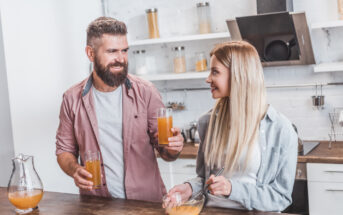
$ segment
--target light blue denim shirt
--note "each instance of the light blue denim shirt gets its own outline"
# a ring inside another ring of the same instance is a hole
[[[257,177],[256,185],[239,181],[239,179],[229,179],[232,185],[231,195],[227,198],[239,203],[248,210],[273,211],[281,211],[291,204],[293,198],[291,198],[295,177],[297,158],[297,135],[293,128],[291,123],[285,116],[278,112],[270,105],[269,106],[266,115],[260,122],[259,135],[259,144],[261,148],[261,162]],[[210,167],[205,165],[204,156],[205,145],[204,142],[211,113],[209,112],[198,119],[198,127],[199,135],[201,141],[197,158],[197,165],[196,169],[197,177],[188,181],[192,187],[193,191],[193,195],[204,187],[204,182],[210,177]],[[221,204],[217,206],[224,207]]]

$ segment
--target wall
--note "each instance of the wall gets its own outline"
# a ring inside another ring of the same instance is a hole
[[[1,136],[0,145],[0,168],[1,172],[0,179],[0,186],[7,186],[10,176],[12,168],[12,164],[11,159],[14,155],[14,151],[12,134],[12,130],[10,113],[10,109],[8,91],[5,56],[2,33],[1,16],[0,12],[0,102],[0,138]]]
[[[35,0],[29,1],[20,0],[16,1],[1,1],[2,12],[3,36],[5,48],[9,94],[12,120],[14,148],[16,154],[21,153],[35,156],[35,166],[46,190],[66,192],[78,192],[72,179],[63,173],[56,162],[55,149],[55,134],[59,122],[58,118],[63,92],[72,85],[87,77],[89,73],[89,63],[84,51],[86,40],[86,29],[88,24],[101,14],[101,1],[65,0],[60,1],[50,0]]]
[[[337,107],[343,107],[343,86],[323,86],[323,93],[325,100],[325,108],[319,110],[311,106],[311,96],[316,94],[315,87],[301,88],[288,88],[284,89],[272,88],[267,88],[268,102],[285,115],[298,127],[299,136],[304,139],[311,140],[315,139],[324,140],[329,139],[330,126],[329,113]],[[155,7],[159,8],[159,24],[161,37],[192,34],[197,33],[196,10],[195,5],[197,1],[189,1],[181,7],[177,6],[181,1],[169,2],[148,0],[143,3],[139,1],[132,7],[125,6],[122,0],[122,4],[114,1],[107,1],[110,9],[109,14],[128,23],[129,35],[130,40],[147,38],[146,18],[143,8]],[[153,82],[161,92],[164,102],[184,102],[187,110],[174,113],[174,123],[180,127],[187,126],[189,122],[196,120],[200,115],[210,109],[215,102],[211,97],[209,90],[191,91],[170,91],[170,89],[179,88],[206,87],[205,79],[189,81],[157,81]],[[308,66],[292,66],[264,68],[266,86],[276,85],[311,84],[333,82],[343,82],[343,72],[317,74],[313,72],[313,65]],[[319,29],[311,31],[312,42],[315,56],[317,63],[343,61],[343,44],[341,40],[343,33],[342,27],[337,29]],[[224,20],[246,15],[256,14],[256,1],[221,1],[210,1],[211,8],[213,32],[219,32],[228,31]],[[303,1],[294,1],[294,11],[305,11],[309,26],[316,22],[323,22],[337,19],[337,0],[324,1],[318,0],[305,0]],[[156,63],[159,70],[152,72],[163,73],[172,71],[172,64],[170,48],[174,45],[181,45],[177,43],[144,48],[158,59]],[[201,48],[209,51],[217,41],[184,42],[186,49],[187,70],[192,70],[190,65],[194,65],[192,57],[197,50]],[[337,139],[343,139],[341,135]],[[119,4],[120,10],[116,9]],[[138,49],[144,47],[134,47]]]

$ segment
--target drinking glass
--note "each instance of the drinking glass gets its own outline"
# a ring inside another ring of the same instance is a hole
[[[94,152],[90,151],[87,151],[85,154],[85,167],[88,172],[92,174],[92,178],[89,178],[88,180],[93,182],[93,189],[97,189],[101,187],[101,177],[100,154],[98,151]]]
[[[168,142],[168,138],[173,136],[171,129],[173,126],[172,109],[170,108],[160,108],[158,111],[158,144],[163,146],[168,145],[169,141]]]

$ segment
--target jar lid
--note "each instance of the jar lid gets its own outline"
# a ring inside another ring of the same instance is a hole
[[[146,9],[145,12],[148,13],[156,12],[159,10],[156,8],[148,8],[150,9]]]
[[[134,49],[133,54],[139,54],[141,52],[139,50],[135,50]]]
[[[209,2],[199,2],[201,3],[197,3],[196,6],[198,7],[202,7],[209,6]]]
[[[185,46],[177,46],[173,48],[174,51],[178,51],[186,49],[183,47]]]
[[[141,52],[143,55],[146,51],[145,50],[141,50]]]

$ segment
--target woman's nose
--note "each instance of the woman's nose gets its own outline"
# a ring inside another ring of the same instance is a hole
[[[209,75],[206,79],[206,83],[211,83],[211,75]]]

